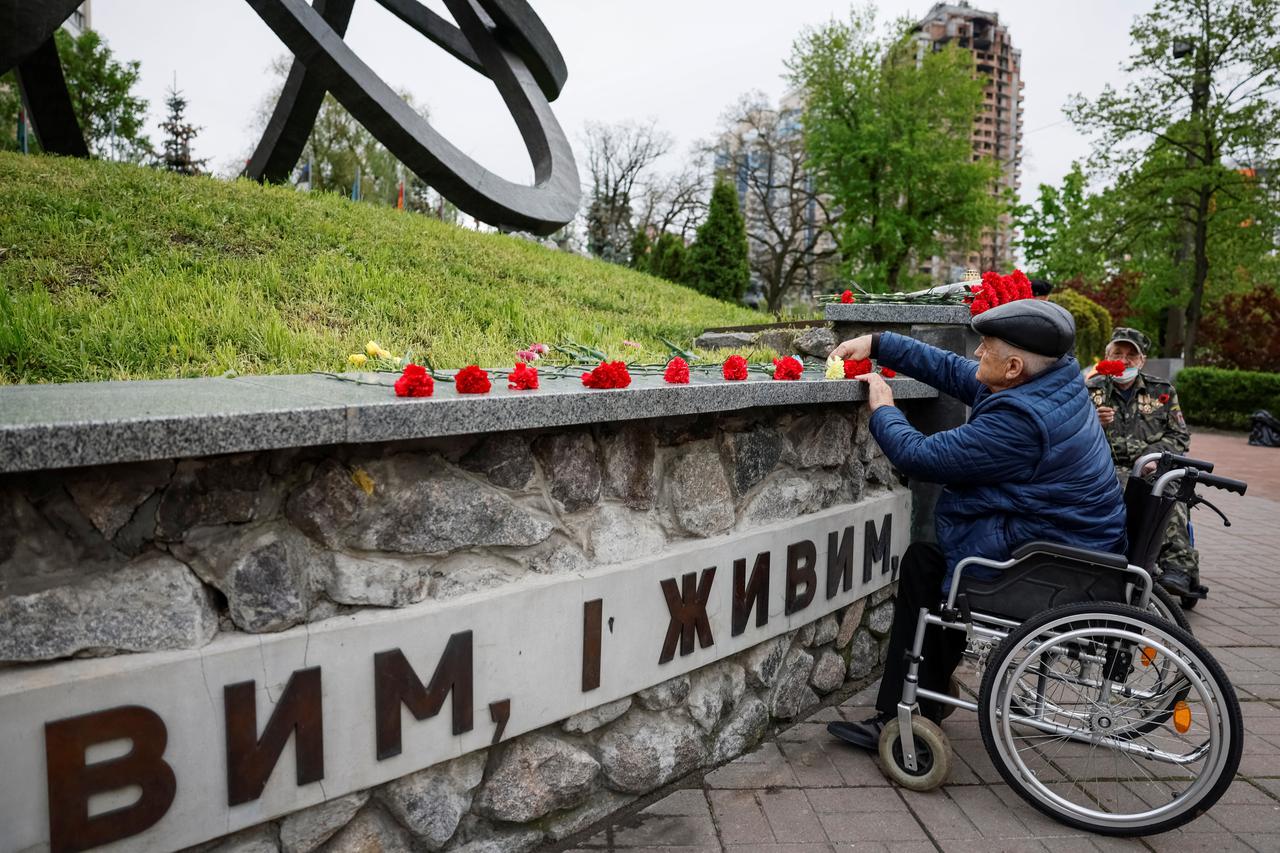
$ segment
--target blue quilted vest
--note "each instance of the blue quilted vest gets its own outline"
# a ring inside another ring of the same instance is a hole
[[[1027,384],[993,395],[988,388],[980,390],[971,410],[970,421],[983,417],[992,406],[1015,406],[1039,424],[1039,439],[1045,451],[1029,481],[971,486],[956,482],[945,486],[935,509],[937,538],[951,568],[964,556],[981,556],[1004,561],[1019,544],[1033,540],[1046,540],[1119,554],[1126,551],[1125,510],[1109,447],[1075,359],[1066,356],[1053,367]],[[990,578],[994,572],[986,571],[973,576]]]

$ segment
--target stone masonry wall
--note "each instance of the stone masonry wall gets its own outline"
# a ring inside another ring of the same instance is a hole
[[[3,475],[0,484],[0,668],[66,658],[201,647],[221,632],[267,633],[365,608],[395,608],[519,582],[524,576],[586,571],[652,554],[673,543],[800,516],[896,485],[892,472],[866,429],[866,407],[812,406],[404,442],[338,446]],[[887,589],[830,616],[709,666],[492,747],[201,846],[218,851],[525,850],[566,837],[688,772],[726,761],[757,744],[772,724],[805,715],[825,695],[871,675],[881,662],[893,606]]]

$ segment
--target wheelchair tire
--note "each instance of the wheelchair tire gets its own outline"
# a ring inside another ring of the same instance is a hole
[[[887,722],[881,733],[879,743],[879,755],[886,774],[894,783],[911,790],[923,792],[936,789],[946,782],[950,774],[952,759],[952,751],[947,737],[938,726],[931,721],[916,714],[912,718],[912,733],[915,739],[918,767],[915,772],[905,768],[900,738],[900,724],[896,718]]]
[[[1158,584],[1153,584],[1152,595],[1148,603],[1148,610],[1172,622],[1190,634],[1193,632],[1184,612],[1186,608],[1185,597],[1180,604],[1178,599]]]
[[[1239,702],[1220,665],[1190,633],[1148,611],[1122,604],[1084,602],[1045,611],[1013,631],[989,657],[979,697],[979,724],[985,748],[1004,780],[1035,808],[1065,825],[1105,835],[1138,836],[1169,831],[1194,819],[1217,802],[1233,780],[1242,753],[1243,727]],[[1170,661],[1179,674],[1176,680],[1143,663],[1149,656]],[[1165,710],[1154,719],[1146,708],[1154,705]]]
[[[1193,596],[1185,596],[1181,598],[1181,606],[1183,610],[1193,610],[1201,598]]]

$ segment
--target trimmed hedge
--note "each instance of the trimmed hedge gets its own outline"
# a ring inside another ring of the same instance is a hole
[[[1049,300],[1067,309],[1074,317],[1076,328],[1076,357],[1082,366],[1087,366],[1101,358],[1109,341],[1112,328],[1112,317],[1106,308],[1083,295],[1071,290],[1059,289],[1050,295]]]
[[[1195,424],[1237,430],[1249,430],[1251,414],[1260,409],[1265,409],[1280,417],[1280,373],[1269,373],[1231,370],[1207,367],[1184,368],[1177,374],[1176,383],[1180,404],[1188,421]]]

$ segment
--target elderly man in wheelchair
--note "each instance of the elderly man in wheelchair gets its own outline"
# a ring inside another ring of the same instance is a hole
[[[1212,475],[1212,464],[1161,453],[1137,462],[1159,461],[1154,483],[1135,476],[1122,494],[1078,364],[1072,356],[1075,325],[1069,312],[1052,303],[1023,299],[976,315],[972,326],[982,337],[975,362],[890,332],[842,342],[833,356],[876,359],[969,405],[969,421],[957,428],[926,436],[909,425],[880,376],[867,374],[872,434],[895,467],[911,477],[945,485],[935,509],[937,544],[914,542],[903,556],[894,619],[874,717],[828,725],[832,734],[860,748],[877,751],[887,774],[904,787],[927,791],[947,781],[952,752],[939,724],[958,707],[977,712],[984,745],[1003,778],[1037,809],[1068,825],[1111,835],[1150,835],[1187,823],[1214,803],[1230,783],[1240,760],[1243,732],[1238,701],[1219,665],[1193,637],[1175,601],[1152,583],[1150,574],[1167,520],[1177,503],[1207,503],[1196,492],[1197,484],[1244,492],[1245,483]],[[982,673],[976,700],[963,698],[952,674],[967,654]]]

